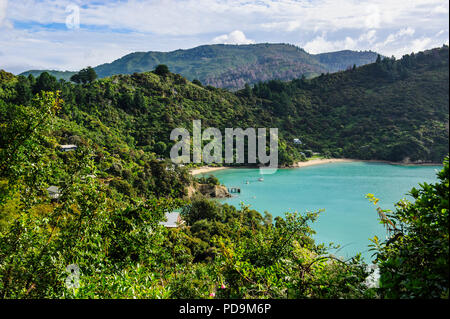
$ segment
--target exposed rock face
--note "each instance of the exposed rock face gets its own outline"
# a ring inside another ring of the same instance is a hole
[[[195,185],[190,184],[192,185],[188,186],[187,191],[187,195],[189,198],[196,194],[197,193],[197,189],[193,186]]]
[[[201,193],[202,195],[214,198],[224,198],[231,197],[226,187],[221,185],[200,184],[196,184],[188,187],[188,196],[190,197],[197,193]]]
[[[231,197],[231,196],[228,191],[226,187],[221,185],[216,185],[214,188],[215,193],[215,197],[220,198],[224,198]]]

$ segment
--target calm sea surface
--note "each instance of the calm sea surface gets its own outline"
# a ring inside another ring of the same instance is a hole
[[[379,223],[374,205],[365,198],[366,193],[372,193],[380,199],[379,204],[384,209],[394,209],[394,203],[403,198],[411,198],[407,194],[411,188],[423,182],[432,183],[437,181],[436,173],[442,166],[406,166],[361,162],[333,163],[294,169],[279,169],[274,175],[260,175],[258,169],[229,169],[212,173],[219,178],[220,182],[228,187],[240,187],[242,192],[231,199],[220,200],[238,207],[242,201],[260,212],[268,211],[273,217],[284,216],[284,212],[303,212],[324,209],[316,222],[312,226],[317,233],[314,238],[320,243],[327,243],[331,242],[342,245],[339,251],[333,250],[332,254],[349,257],[361,252],[366,261],[372,260],[371,254],[368,250],[369,239],[376,235],[381,239],[385,238],[386,234],[383,228]],[[259,182],[260,177],[265,179]]]

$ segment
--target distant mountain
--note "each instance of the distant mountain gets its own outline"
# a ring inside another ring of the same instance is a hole
[[[166,64],[172,72],[181,74],[189,80],[198,79],[204,84],[222,88],[235,89],[243,88],[245,83],[252,84],[262,81],[277,79],[287,81],[304,76],[308,78],[316,76],[322,73],[334,72],[346,69],[354,65],[359,66],[374,62],[377,57],[377,53],[370,51],[357,52],[348,50],[314,55],[308,53],[304,50],[296,46],[288,44],[266,44],[232,45],[218,44],[214,45],[205,45],[186,50],[178,50],[170,52],[138,52],[132,53],[110,63],[103,64],[94,68],[101,79],[116,74],[128,74],[139,73],[153,70],[159,64]],[[49,71],[54,76],[68,80],[74,72]],[[37,75],[44,71],[35,71],[21,73],[25,75],[32,74]]]
[[[111,154],[119,154],[124,159],[129,158],[127,148],[133,148],[155,153],[159,156],[168,156],[173,141],[168,140],[172,129],[182,127],[192,130],[192,119],[200,119],[203,127],[215,127],[222,131],[228,127],[276,127],[279,131],[279,163],[289,165],[301,158],[301,153],[321,152],[324,156],[411,162],[425,161],[440,162],[449,150],[449,46],[438,48],[405,56],[401,59],[384,58],[377,62],[343,71],[318,76],[312,79],[297,79],[290,81],[271,80],[234,92],[196,85],[178,74],[171,73],[160,75],[150,72],[111,76],[83,85],[60,83],[51,77],[40,77],[35,81],[31,81],[0,72],[0,106],[15,103],[27,105],[34,94],[42,90],[52,91],[60,90],[64,106],[59,115],[67,122],[65,128],[59,131],[63,138],[74,136],[89,138],[98,143],[98,149],[106,149]],[[303,145],[297,145],[292,141],[296,138],[301,139]],[[68,138],[64,144],[73,144]]]

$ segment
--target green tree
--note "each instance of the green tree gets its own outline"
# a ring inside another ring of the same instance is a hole
[[[156,143],[154,149],[155,153],[160,155],[164,155],[166,151],[167,147],[166,143],[160,141]]]
[[[86,70],[86,74],[87,82],[91,83],[97,79],[97,74],[93,68],[89,66],[88,66]]]
[[[81,78],[79,73],[75,73],[77,74],[72,75],[70,79],[73,82],[77,83],[77,84],[81,83]]]
[[[154,73],[160,76],[164,76],[170,73],[168,66],[163,64],[160,64],[155,68]]]
[[[243,90],[243,94],[244,96],[249,98],[252,97],[253,94],[252,89],[248,83],[246,83]]]
[[[204,198],[200,198],[195,200],[189,205],[184,208],[182,214],[185,221],[190,225],[191,225],[200,220],[204,219],[209,221],[221,219],[221,206],[216,202]]]
[[[432,184],[422,183],[419,189],[413,188],[409,194],[416,200],[412,202],[404,200],[397,203],[397,207],[394,212],[377,208],[381,222],[386,226],[390,236],[386,241],[380,242],[376,236],[372,241],[377,263],[380,269],[380,294],[386,298],[449,298],[449,277],[450,273],[449,262],[449,165],[448,157],[444,161],[444,168],[437,174],[439,182]],[[372,194],[367,195],[375,205],[378,200]]]
[[[145,109],[146,105],[145,98],[141,91],[140,90],[136,90],[133,97],[133,103],[136,110],[140,110],[141,111]]]
[[[55,119],[55,114],[62,102],[55,92],[43,92],[28,106],[0,105],[0,114],[8,114],[8,118],[1,116],[0,129],[0,217],[5,207],[5,203],[13,199],[18,205],[8,207],[16,211],[14,217],[7,225],[3,225],[0,234],[0,298],[78,298],[136,296],[151,296],[148,291],[159,291],[152,272],[152,264],[165,265],[166,259],[162,244],[162,233],[164,229],[158,224],[166,212],[174,210],[177,200],[149,198],[144,204],[127,208],[116,196],[108,198],[106,189],[92,174],[97,174],[92,151],[89,147],[81,147],[75,152],[55,154],[49,131]],[[72,289],[65,285],[68,274],[65,267],[75,264],[80,270],[80,288]],[[60,195],[56,203],[51,201],[46,190],[53,176],[57,176]],[[138,278],[141,284],[136,285],[131,282]],[[161,296],[158,292],[154,297]]]
[[[19,76],[15,88],[17,93],[16,96],[16,103],[19,104],[28,104],[30,101],[32,97],[32,91],[29,80],[24,76]]]
[[[34,93],[38,93],[42,91],[54,91],[57,89],[58,85],[56,78],[46,72],[43,72],[37,77],[36,82],[33,89]]]
[[[77,73],[71,76],[70,80],[74,82],[79,84],[80,83],[86,84],[87,83],[92,83],[97,78],[97,74],[93,68],[89,66],[90,67],[85,68],[81,70]]]

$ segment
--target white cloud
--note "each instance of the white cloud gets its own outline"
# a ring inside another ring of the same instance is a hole
[[[424,39],[429,39],[427,46],[441,45],[448,42],[448,13],[448,2],[443,0],[372,0],[368,1],[348,0],[261,0],[257,1],[239,0],[126,0],[117,1],[97,0],[28,0],[14,1],[0,0],[0,47],[3,54],[0,63],[0,68],[15,69],[43,66],[60,69],[68,68],[75,69],[89,64],[93,65],[111,61],[123,53],[134,51],[164,50],[165,51],[192,47],[209,42],[232,43],[277,42],[298,43],[308,51],[321,52],[344,49],[375,50],[385,55],[410,53],[415,48],[423,46]],[[79,30],[49,29],[45,25],[64,24],[67,17],[66,6],[73,3],[80,7],[80,19],[81,25]],[[251,35],[250,39],[240,29]],[[16,31],[12,27],[12,23],[16,23]],[[82,61],[87,53],[88,61]]]
[[[371,5],[367,6],[366,11],[365,26],[368,28],[378,28],[380,25],[382,19],[379,6],[377,5]]]
[[[304,45],[304,49],[308,52],[314,54],[318,53],[335,51],[342,50],[348,50],[357,49],[357,45],[358,41],[350,37],[346,37],[344,40],[332,41],[327,40],[324,34],[319,36],[308,42]]]
[[[423,51],[424,50],[429,49],[429,46],[432,41],[432,39],[430,38],[419,38],[421,39],[416,39],[412,41],[412,43],[411,47],[413,52]]]
[[[371,44],[376,40],[376,30],[369,30],[368,32],[361,35],[358,40],[360,42],[367,42]]]
[[[408,36],[412,36],[415,32],[416,31],[412,28],[408,27],[407,28],[401,29],[398,33],[399,36],[403,36],[407,35]]]
[[[233,31],[228,34],[221,35],[216,37],[212,40],[213,43],[234,44],[251,44],[256,42],[254,41],[246,38],[245,34],[241,31],[240,30],[236,30],[234,31]]]
[[[6,11],[8,3],[8,1],[6,0],[0,0],[0,26],[2,26],[4,19],[5,21],[6,15]]]
[[[291,20],[293,21],[279,22],[275,22],[265,23],[261,24],[261,28],[267,30],[281,30],[285,31],[290,32],[300,29],[302,25],[301,21],[297,20]]]
[[[416,39],[410,39],[406,41],[394,43],[385,46],[383,42],[375,44],[374,50],[382,53],[387,56],[393,55],[398,58],[401,58],[403,55],[412,53],[413,52],[417,53],[418,52],[437,47],[441,47],[444,43],[448,45],[448,39],[433,38],[429,37],[421,37]]]
[[[444,3],[444,5],[440,5],[434,8],[433,11],[435,13],[448,14],[449,12],[448,3],[447,1],[447,5],[446,7]]]
[[[292,32],[298,30],[313,30],[318,27],[322,31],[351,28],[364,28],[373,29],[402,26],[407,21],[427,28],[442,22],[442,16],[437,22],[433,15],[446,9],[442,0],[417,0],[413,2],[406,0],[373,0],[369,3],[352,0],[324,0],[313,2],[306,0],[262,0],[258,1],[238,0],[157,0],[150,1],[134,0],[116,2],[108,1],[97,1],[91,4],[87,1],[49,0],[28,0],[10,2],[11,15],[22,21],[36,21],[41,23],[64,22],[66,15],[64,11],[70,2],[80,3],[82,23],[91,25],[133,30],[139,32],[149,32],[172,35],[190,35],[208,32],[221,32],[234,29],[252,31],[263,29]]]
[[[0,59],[0,69],[4,69],[11,72],[18,73],[31,69],[78,70],[89,65],[93,66],[112,61],[121,57],[126,54],[136,51],[143,51],[146,47],[146,37],[141,35],[119,34],[110,34],[90,32],[82,30],[77,32],[57,31],[35,31],[31,32],[24,30],[16,30],[12,29],[7,32],[0,32],[0,47],[3,54],[2,59]]]
[[[404,28],[393,34],[390,34],[386,39],[383,44],[385,46],[405,36],[412,36],[415,32],[415,30],[409,27],[405,28]]]
[[[417,52],[436,47],[440,47],[444,43],[448,43],[448,39],[446,40],[441,38],[445,32],[443,29],[432,37],[428,37],[424,36],[416,38],[412,37],[416,34],[416,30],[410,27],[406,27],[388,35],[385,39],[377,42],[377,30],[371,30],[363,33],[357,38],[348,37],[338,40],[332,38],[324,33],[305,43],[303,47],[306,51],[315,54],[325,52],[329,52],[341,50],[370,50],[375,51],[387,56],[393,55],[399,58],[406,54],[413,52]]]

